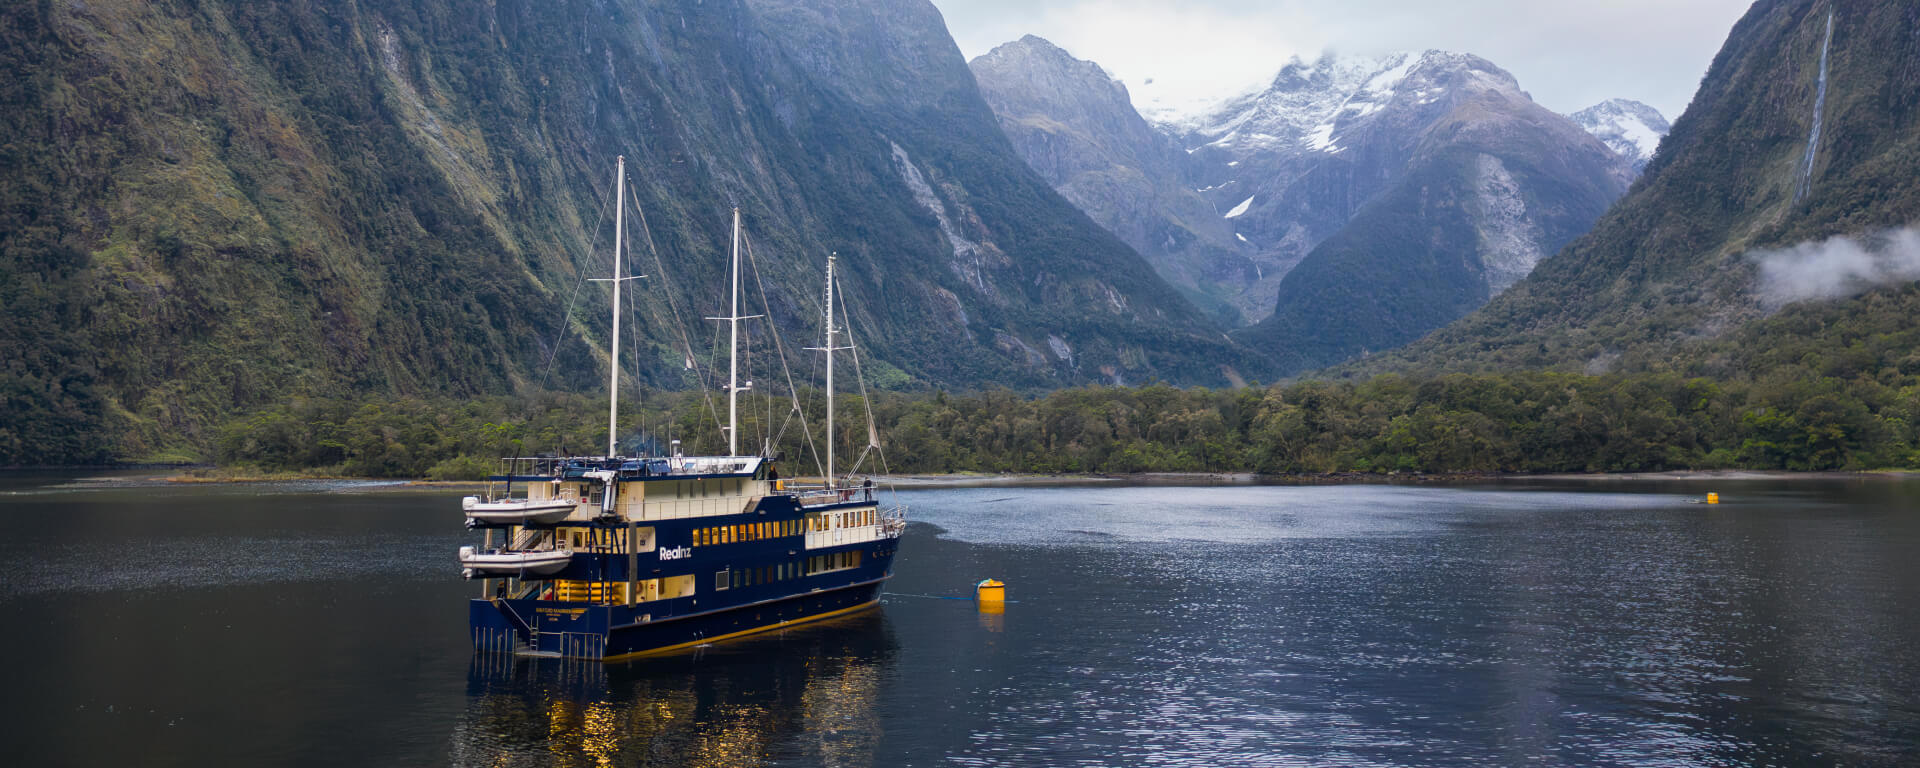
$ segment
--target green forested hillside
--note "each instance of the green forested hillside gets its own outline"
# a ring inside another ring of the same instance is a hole
[[[1920,5],[1890,1],[1762,0],[1736,25],[1689,108],[1677,121],[1644,175],[1589,233],[1541,264],[1532,275],[1476,313],[1400,351],[1340,371],[1346,374],[1387,370],[1458,371],[1537,369],[1674,372],[1722,378],[1828,374],[1838,360],[1845,376],[1871,377],[1902,373],[1914,344],[1912,285],[1889,284],[1863,296],[1795,303],[1772,315],[1756,284],[1756,252],[1841,235],[1867,235],[1920,220]],[[1829,12],[1833,26],[1823,127],[1806,173]]]
[[[926,472],[1189,472],[1338,473],[1599,472],[1717,469],[1807,470],[1920,468],[1920,376],[1909,372],[1887,387],[1840,377],[1777,376],[1731,383],[1661,374],[1592,376],[1541,372],[1424,377],[1382,376],[1360,382],[1319,382],[1234,390],[1178,389],[1166,386],[1073,388],[1030,399],[1004,390],[964,396],[941,393],[881,394],[872,398],[887,461],[869,456],[861,471]],[[302,400],[236,419],[220,430],[217,459],[232,467],[272,471],[315,471],[367,476],[474,478],[496,471],[496,457],[597,446],[605,433],[577,417],[597,409],[591,399],[563,395],[529,404],[519,399],[381,402]],[[713,409],[692,393],[653,393],[629,414],[630,449],[661,449],[669,437],[684,439],[688,451],[715,450],[721,441]],[[816,474],[824,436],[749,406],[741,434],[755,444],[773,437],[787,474]],[[865,445],[863,400],[850,394],[839,399],[838,442],[845,463],[861,455],[849,447]],[[805,401],[814,424],[821,423],[821,399],[809,392]]]
[[[625,153],[647,228],[631,226],[639,272],[660,273],[646,243],[656,243],[667,269],[644,285],[634,341],[642,380],[686,386],[670,292],[685,321],[719,305],[728,206],[739,204],[767,276],[775,318],[791,336],[812,333],[818,269],[828,251],[840,251],[857,324],[876,362],[921,385],[998,382],[1027,387],[1105,379],[1222,380],[1222,366],[1247,363],[1132,252],[1061,200],[1013,154],[927,3],[737,1],[494,3],[474,8],[440,1],[26,0],[0,9],[0,465],[193,455],[206,449],[223,415],[307,394],[429,397],[576,389],[602,381],[605,363],[582,341],[599,338],[607,301],[602,288],[582,292],[573,324],[558,324],[585,271],[602,271],[610,238],[612,157]]]

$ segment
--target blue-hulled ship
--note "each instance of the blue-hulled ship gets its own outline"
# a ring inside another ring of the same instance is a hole
[[[470,634],[476,650],[604,660],[672,652],[712,642],[860,610],[875,604],[891,569],[905,521],[903,507],[882,507],[871,480],[836,474],[830,437],[824,478],[800,483],[782,479],[770,456],[740,455],[738,447],[738,344],[740,316],[739,214],[734,212],[731,315],[719,319],[731,325],[726,456],[621,456],[617,449],[619,317],[621,268],[624,186],[624,159],[620,161],[613,275],[612,403],[606,456],[508,458],[506,473],[491,479],[507,488],[499,498],[467,497],[462,503],[468,526],[481,534],[480,544],[460,548],[464,576],[480,583],[479,595],[470,601]],[[840,331],[835,322],[833,263],[828,261],[824,334],[827,377],[829,437],[832,433],[832,369]]]

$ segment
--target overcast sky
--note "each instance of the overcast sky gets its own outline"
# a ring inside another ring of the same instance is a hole
[[[1145,112],[1149,100],[1168,106],[1190,105],[1239,93],[1263,83],[1294,55],[1312,59],[1328,48],[1344,55],[1376,55],[1402,50],[1441,49],[1477,54],[1512,72],[1538,102],[1559,112],[1572,112],[1613,96],[1648,102],[1672,120],[1686,106],[1712,58],[1750,0],[935,0],[962,51],[969,59],[1028,33],[1047,38],[1080,58],[1092,60],[1126,83]]]

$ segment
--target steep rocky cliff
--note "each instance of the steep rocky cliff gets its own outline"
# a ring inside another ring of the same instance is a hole
[[[31,1],[0,8],[0,15],[0,285],[0,465],[193,452],[218,414],[308,393],[467,393],[592,386],[603,377],[604,288],[583,289],[571,325],[559,323],[583,277],[606,269],[612,158],[628,156],[635,204],[648,218],[630,232],[645,280],[635,307],[633,374],[652,383],[689,387],[679,327],[720,304],[728,207],[741,206],[780,322],[791,339],[811,336],[819,265],[836,250],[871,362],[924,386],[1041,385],[1100,380],[1220,381],[1239,353],[1131,250],[1059,197],[1012,152],[932,6],[923,0],[498,2],[470,8],[432,0],[234,2]]]
[[[1031,167],[1084,212],[1144,255],[1161,276],[1234,325],[1242,324],[1241,312],[1229,301],[1255,278],[1255,269],[1221,213],[1192,187],[1184,154],[1136,112],[1125,87],[1092,62],[1079,60],[1044,39],[1028,35],[974,59],[970,65],[982,92],[1015,148]]]

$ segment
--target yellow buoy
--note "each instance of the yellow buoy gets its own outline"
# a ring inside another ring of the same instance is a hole
[[[990,578],[979,582],[976,586],[976,595],[979,602],[983,604],[1001,604],[1005,602],[1005,583]]]
[[[1715,492],[1709,492],[1707,495],[1707,504],[1719,504],[1720,500],[1719,495]]]

